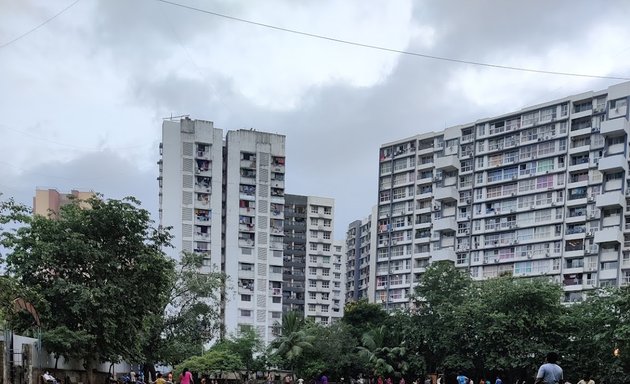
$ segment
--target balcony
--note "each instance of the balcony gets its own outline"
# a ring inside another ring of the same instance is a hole
[[[205,176],[210,177],[211,175],[211,162],[208,160],[198,160],[200,159],[196,160],[196,175],[201,176]]]
[[[457,156],[446,156],[442,157],[438,157],[435,162],[435,167],[436,169],[447,170],[456,170],[460,168],[460,162]]]
[[[198,231],[196,232],[195,233],[194,240],[209,241],[210,241],[210,232],[206,232]],[[203,227],[198,227],[201,228]]]
[[[627,112],[627,105],[623,105],[615,108],[610,108],[608,114],[608,118],[611,119],[618,118],[616,117],[626,116]]]
[[[618,118],[616,119],[603,121],[601,124],[601,131],[600,131],[602,135],[611,135],[615,136],[624,134],[628,134],[630,131],[630,125],[629,120],[625,118]]]
[[[601,243],[616,242],[622,245],[624,241],[623,234],[618,227],[608,227],[596,232],[594,239],[595,243]]]
[[[240,162],[240,166],[241,168],[256,169],[256,162],[255,158],[252,160],[248,160],[242,159]]]
[[[459,194],[455,185],[451,185],[451,186],[440,187],[436,187],[434,191],[434,199],[437,200],[446,200],[455,201],[459,198]]]
[[[284,181],[285,180],[271,180],[271,182],[270,184],[272,188],[279,188],[284,189],[285,186]]]
[[[621,191],[611,191],[598,195],[596,199],[596,204],[597,208],[610,207],[610,206],[619,207],[626,207],[626,200]]]
[[[432,250],[431,255],[432,262],[443,261],[448,261],[455,262],[456,260],[456,254],[454,249],[447,248],[444,248],[440,249]]]
[[[599,162],[598,170],[604,172],[614,172],[623,171],[628,172],[628,162],[623,154],[616,154],[618,155],[607,156],[600,159]]]
[[[450,216],[452,217],[444,217],[433,221],[433,230],[436,231],[444,231],[446,230],[453,231],[457,229],[457,224],[454,216]]]

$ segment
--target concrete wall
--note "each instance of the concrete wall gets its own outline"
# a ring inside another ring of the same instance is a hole
[[[40,383],[40,378],[41,374],[47,371],[58,379],[63,382],[67,379],[70,383],[87,383],[87,372],[84,370],[82,361],[76,360],[70,360],[60,357],[57,365],[58,369],[54,370],[55,364],[55,360],[54,356],[43,349],[38,352],[37,345],[37,339],[18,335],[13,335],[13,353],[14,381],[10,380],[10,373],[7,369],[8,359],[4,335],[0,335],[0,346],[3,352],[0,368],[2,371],[3,383],[18,384],[23,384],[30,383],[35,384]],[[104,363],[96,366],[94,375],[95,383],[104,383],[109,371],[111,363]],[[120,363],[112,365],[114,377],[131,371],[132,367],[129,363]]]

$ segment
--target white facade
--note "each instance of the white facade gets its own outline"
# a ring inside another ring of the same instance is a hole
[[[506,274],[525,277],[546,276],[564,286],[566,302],[582,300],[584,292],[596,287],[629,285],[630,280],[630,220],[626,199],[628,195],[628,102],[630,83],[623,83],[598,92],[588,92],[438,132],[419,135],[383,145],[380,150],[379,186],[374,300],[391,309],[409,305],[409,295],[430,262],[448,260],[469,271],[474,279],[484,279]]]
[[[164,121],[162,128],[161,158],[158,163],[160,168],[159,184],[160,224],[164,227],[172,227],[171,232],[174,237],[172,242],[174,247],[164,249],[170,256],[178,260],[182,251],[201,253],[205,255],[204,268],[220,270],[222,259],[221,241],[222,237],[221,227],[223,167],[222,153],[223,143],[222,130],[213,128],[213,122],[198,120],[183,119],[179,121]]]
[[[222,130],[213,128],[212,122],[186,119],[164,121],[160,165],[160,225],[172,228],[174,249],[165,249],[172,257],[178,258],[181,251],[204,253],[204,268],[223,271],[228,277],[222,308],[223,318],[226,334],[235,333],[244,326],[252,326],[267,343],[273,338],[271,326],[282,318],[282,270],[283,266],[285,143],[284,136],[248,130],[229,131],[224,142]]]
[[[283,257],[284,215],[285,136],[248,130],[228,131],[226,141],[225,240],[225,271],[236,289],[228,289],[227,300],[225,304],[225,323],[228,333],[236,332],[244,326],[253,326],[261,338],[269,343],[273,338],[272,328],[274,324],[281,321],[282,311],[282,279]]]
[[[333,199],[313,196],[306,196],[306,243],[304,311],[304,316],[324,324],[329,324],[343,317],[344,294],[343,279],[344,267],[343,262],[343,247],[334,242],[333,236],[334,230],[334,214],[335,204]]]

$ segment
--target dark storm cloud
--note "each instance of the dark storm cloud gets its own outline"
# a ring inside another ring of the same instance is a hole
[[[367,215],[376,201],[378,147],[383,143],[420,133],[440,130],[448,126],[470,122],[492,114],[506,112],[493,105],[481,106],[468,103],[462,95],[452,93],[447,84],[457,72],[467,68],[462,65],[403,56],[393,72],[383,81],[371,87],[353,87],[343,83],[312,87],[304,93],[296,110],[272,111],[259,107],[239,94],[230,80],[215,77],[207,80],[221,85],[211,88],[207,83],[175,75],[166,76],[160,79],[144,79],[134,87],[143,100],[163,110],[190,113],[192,117],[214,120],[223,129],[253,128],[287,135],[288,171],[287,182],[288,192],[335,197],[337,206],[337,238],[350,221]],[[509,2],[420,2],[413,11],[418,25],[435,29],[434,53],[475,60],[486,61],[519,51],[533,55],[540,54],[558,44],[577,44],[601,20],[592,16],[595,6],[585,3],[570,7],[568,3],[538,2],[534,6]],[[520,96],[510,95],[513,109],[519,109],[526,100],[532,103],[564,95],[565,89],[553,95],[543,88],[538,92]],[[417,51],[427,49],[412,39],[408,49]],[[591,84],[596,88],[611,82],[595,82]],[[516,79],[524,74],[514,72]],[[224,101],[218,102],[216,95]]]

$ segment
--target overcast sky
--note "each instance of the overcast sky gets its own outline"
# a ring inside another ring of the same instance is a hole
[[[224,130],[250,128],[287,135],[287,192],[336,198],[336,237],[341,239],[349,222],[367,216],[377,199],[378,148],[382,143],[514,110],[551,99],[590,90],[598,90],[620,81],[535,74],[450,63],[338,44],[233,21],[151,0],[82,0],[48,24],[0,50],[0,191],[30,205],[36,186],[97,190],[112,198],[136,195],[155,216],[157,212],[157,165],[162,117],[185,114],[212,122]],[[630,77],[630,2],[626,1],[393,1],[277,1],[220,1],[174,0],[187,5],[263,23],[373,45],[459,59],[548,70]],[[73,2],[69,0],[0,0],[0,46],[34,27]]]

